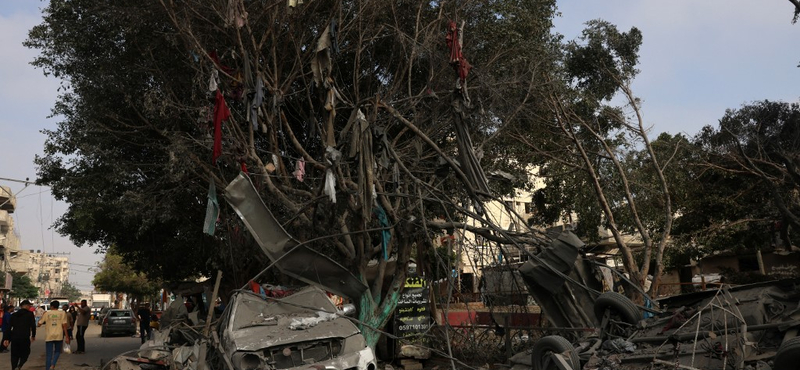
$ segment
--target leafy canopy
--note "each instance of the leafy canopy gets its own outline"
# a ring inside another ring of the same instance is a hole
[[[124,262],[121,256],[112,252],[107,253],[102,262],[99,263],[99,269],[92,281],[96,291],[102,291],[124,293],[137,297],[149,297],[157,294],[160,289],[159,282],[150,280],[143,273],[135,271],[129,264]]]
[[[11,274],[13,278],[12,283],[12,289],[10,293],[11,297],[23,299],[34,299],[39,297],[39,288],[34,285],[28,275],[17,272],[12,272]]]
[[[81,298],[82,294],[79,289],[68,282],[64,282],[61,287],[60,296],[67,297],[70,302],[74,302]]]

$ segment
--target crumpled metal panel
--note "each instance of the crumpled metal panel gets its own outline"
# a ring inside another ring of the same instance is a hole
[[[584,289],[573,284],[566,284],[566,279],[554,271],[558,271],[576,281],[589,286],[596,285],[585,280],[584,273],[577,268],[584,261],[578,259],[578,251],[584,244],[579,238],[569,231],[563,232],[537,255],[538,259],[530,259],[519,268],[519,272],[528,287],[530,293],[539,305],[549,321],[556,327],[586,328],[595,325],[595,320],[593,312],[593,297]],[[566,335],[577,335],[577,331]]]
[[[367,289],[366,285],[362,282],[347,269],[330,258],[304,245],[298,246],[301,243],[287,233],[266,206],[248,177],[241,173],[226,187],[225,198],[238,214],[261,248],[270,260],[277,261],[275,265],[284,273],[292,277],[317,286],[334,293],[345,296],[357,301]]]
[[[569,274],[578,256],[578,251],[584,244],[579,238],[570,232],[564,232],[548,246],[542,249],[541,253],[538,254],[538,259],[530,259],[520,267],[520,273],[529,279],[533,283],[553,294],[557,292],[565,282],[564,278],[554,271],[558,271],[564,274]]]

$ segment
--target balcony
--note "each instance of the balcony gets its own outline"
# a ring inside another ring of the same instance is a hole
[[[6,233],[8,229],[11,224],[10,217],[7,210],[0,210],[0,233]]]
[[[16,198],[13,194],[10,187],[0,186],[0,205],[1,203],[0,209],[8,212],[13,213],[16,208]]]

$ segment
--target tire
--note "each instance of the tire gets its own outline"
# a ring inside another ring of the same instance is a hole
[[[604,292],[596,300],[594,304],[594,311],[598,323],[601,323],[606,309],[609,308],[621,318],[623,322],[634,325],[643,319],[638,307],[624,295],[614,292]]]
[[[548,360],[548,355],[552,353],[563,353],[566,361],[569,363],[573,370],[578,370],[582,369],[578,355],[573,346],[568,340],[560,336],[554,335],[544,337],[536,341],[532,349],[532,366],[533,370],[557,370],[558,368],[554,362]]]
[[[107,337],[107,335],[105,331],[101,331],[100,336],[103,337]]]
[[[783,342],[780,346],[774,358],[774,369],[789,369],[796,368],[797,364],[800,363],[800,337],[794,337]]]

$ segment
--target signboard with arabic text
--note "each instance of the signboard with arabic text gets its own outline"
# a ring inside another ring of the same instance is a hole
[[[395,335],[404,343],[417,343],[424,344],[425,340],[425,335],[431,327],[433,322],[430,312],[429,289],[427,281],[420,277],[410,277],[406,279],[405,286],[401,294],[395,310]]]

